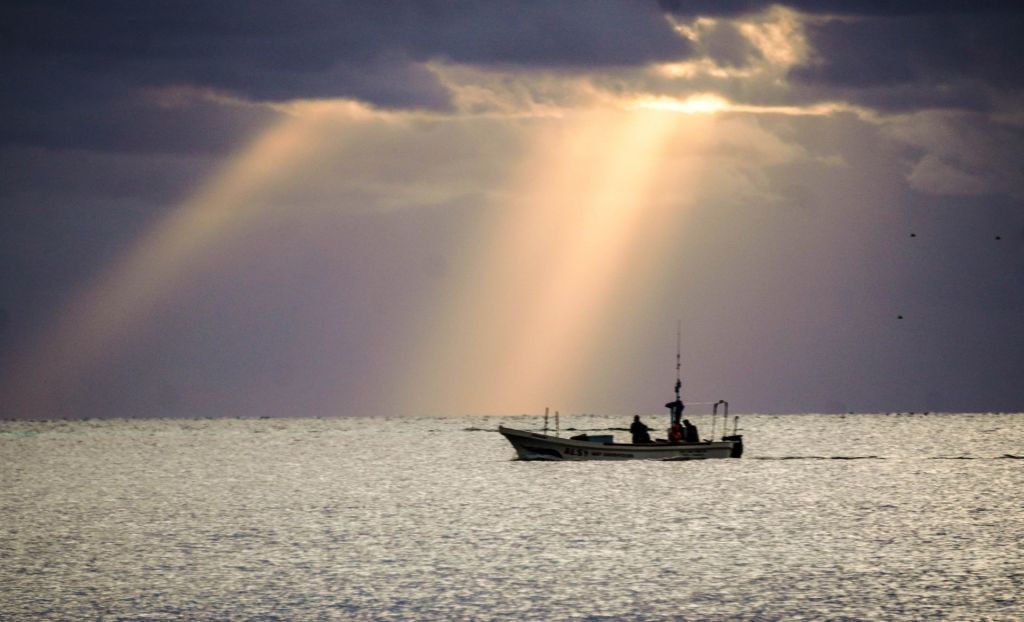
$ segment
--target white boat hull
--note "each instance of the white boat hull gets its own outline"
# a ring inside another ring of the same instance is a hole
[[[633,444],[600,442],[562,438],[499,426],[499,431],[514,447],[521,460],[626,460],[637,459],[660,460],[692,460],[737,457],[743,452],[741,440],[708,441],[695,443],[669,443]]]

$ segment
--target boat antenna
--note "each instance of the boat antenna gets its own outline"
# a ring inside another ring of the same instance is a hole
[[[677,401],[680,401],[681,381],[681,376],[680,372],[681,368],[681,320],[677,320],[677,340],[676,363],[677,378],[675,384],[675,396]]]

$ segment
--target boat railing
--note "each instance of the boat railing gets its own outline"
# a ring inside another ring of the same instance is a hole
[[[548,435],[549,429],[549,416],[550,408],[545,406],[543,434]],[[560,430],[559,411],[555,411],[554,417],[555,423],[555,436],[560,438]]]
[[[720,405],[722,406],[723,416],[722,430],[723,440],[728,434],[729,403],[725,400],[719,400],[713,405],[712,414],[712,429],[711,438],[715,439],[715,434],[718,411]],[[735,416],[733,422],[733,429],[732,436],[736,435],[738,431],[738,422],[739,416]]]

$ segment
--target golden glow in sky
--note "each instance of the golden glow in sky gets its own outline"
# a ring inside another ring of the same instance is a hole
[[[687,114],[708,114],[728,110],[732,107],[725,98],[711,93],[695,94],[683,100],[663,96],[659,97],[647,97],[639,99],[633,104],[634,108],[666,111]]]
[[[674,188],[695,183],[696,168],[679,160],[688,143],[700,147],[705,126],[691,123],[681,132],[684,116],[660,110],[609,108],[568,113],[562,120],[540,123],[534,128],[532,145],[502,194],[509,202],[493,207],[494,220],[485,224],[459,264],[463,268],[440,308],[432,310],[432,321],[409,374],[409,402],[482,412],[500,403],[507,412],[532,412],[571,394],[588,370],[591,335],[609,329],[608,310],[619,303],[611,299],[632,276],[625,271],[639,247],[662,244],[667,215],[660,209],[660,194],[669,180]],[[674,168],[666,165],[666,150],[675,150]],[[650,254],[662,259],[660,250]]]
[[[440,3],[427,12],[411,3],[262,4],[247,13],[242,34],[226,9],[213,2],[198,22],[151,19],[146,10],[82,2],[67,11],[16,10],[7,123],[0,151],[5,171],[0,301],[0,400],[16,417],[198,415],[522,413],[552,408],[628,409],[659,391],[664,336],[681,321],[704,386],[722,377],[749,399],[778,408],[834,408],[836,377],[873,405],[945,403],[956,372],[943,361],[963,359],[979,373],[954,391],[959,395],[1020,397],[995,378],[1017,365],[1020,289],[1012,278],[1022,191],[1020,81],[1012,61],[1018,11],[836,7],[752,3],[694,4],[618,0],[582,6],[565,3]],[[978,349],[952,356],[924,331],[899,342],[887,322],[945,306],[932,321]],[[971,236],[1000,244],[952,254],[946,242]],[[991,303],[948,310],[953,294]],[[84,44],[69,46],[60,35],[71,24]],[[913,367],[919,379],[878,387]],[[103,45],[104,40],[136,42],[141,27],[146,45]],[[859,354],[832,359],[832,351],[846,348]]]
[[[289,181],[297,168],[315,154],[323,139],[322,126],[327,116],[338,113],[339,105],[332,108],[313,107],[270,128],[147,234],[68,305],[41,345],[21,364],[15,383],[26,387],[21,412],[52,412],[58,408],[59,392],[85,380],[91,370],[128,343],[161,302],[174,295],[180,287],[212,260],[210,253],[242,232],[246,226],[268,208],[262,198]],[[341,109],[361,115],[367,109],[355,104],[343,103]]]
[[[609,300],[627,279],[624,257],[645,240],[659,239],[654,230],[666,217],[656,209],[666,178],[676,187],[695,187],[697,167],[682,163],[689,148],[701,148],[712,125],[690,122],[680,132],[684,119],[739,109],[721,96],[705,92],[679,100],[664,96],[618,98],[594,94],[589,85],[579,97],[599,100],[588,107],[562,109],[554,116],[547,108],[534,115],[491,118],[491,124],[519,123],[527,148],[518,161],[510,162],[502,188],[495,190],[486,211],[494,216],[463,249],[452,249],[459,258],[456,280],[448,282],[441,307],[423,310],[423,333],[412,347],[400,390],[390,397],[396,410],[422,404],[448,410],[535,410],[559,396],[568,396],[587,368],[589,336],[604,327]],[[339,177],[365,191],[388,193],[394,198],[410,193],[427,202],[444,200],[461,181],[456,176],[438,180],[433,173],[396,180],[386,161],[371,171],[358,151],[347,161],[352,170],[318,171],[318,160],[345,150],[349,128],[375,128],[395,134],[390,140],[422,139],[422,127],[461,123],[460,117],[421,113],[379,113],[353,102],[313,101],[278,105],[284,116],[167,217],[71,303],[46,342],[22,368],[27,386],[46,387],[84,382],[91,369],[126,345],[159,305],[217,258],[216,252],[262,218],[289,207],[275,204],[283,189]],[[49,390],[28,399],[23,411],[54,409]],[[674,201],[686,201],[674,190]]]
[[[656,261],[666,258],[661,231],[686,221],[662,209],[669,195],[677,211],[710,182],[744,187],[745,179],[722,166],[710,172],[710,147],[720,114],[825,116],[840,112],[869,113],[846,104],[822,102],[804,106],[738,104],[707,80],[746,80],[765,89],[777,88],[787,69],[807,56],[806,44],[794,12],[775,9],[733,25],[760,56],[742,69],[719,65],[707,57],[645,67],[608,76],[489,69],[434,61],[425,64],[451,94],[454,110],[382,112],[352,101],[299,100],[268,105],[282,117],[159,223],[69,304],[44,342],[22,365],[20,383],[40,389],[29,393],[22,411],[47,412],[55,407],[53,386],[83,383],[92,369],[126,345],[160,305],[218,259],[217,249],[230,247],[251,227],[278,211],[304,209],[281,198],[304,188],[320,189],[329,210],[367,209],[343,197],[373,197],[378,209],[400,209],[408,205],[442,205],[460,196],[473,196],[483,216],[472,235],[450,251],[455,266],[435,300],[418,312],[419,334],[409,347],[388,406],[401,414],[422,407],[436,413],[534,411],[571,394],[590,361],[590,335],[607,330],[609,304],[631,279],[624,265],[658,280]],[[170,107],[198,96],[225,106],[255,105],[202,92],[172,89],[147,94]],[[718,20],[702,19],[676,26],[679,33],[702,50],[723,25]],[[466,162],[447,163],[448,154],[475,150],[501,173],[497,179],[480,179]],[[753,153],[792,153],[776,139],[756,138]],[[507,144],[493,142],[493,131],[516,137]],[[634,258],[645,244],[646,268]],[[755,126],[730,128],[756,136]],[[646,289],[632,286],[640,304]]]

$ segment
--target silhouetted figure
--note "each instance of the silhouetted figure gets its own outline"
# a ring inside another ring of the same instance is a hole
[[[682,420],[683,432],[683,437],[685,442],[699,442],[699,437],[697,427],[688,420]]]
[[[630,429],[632,436],[632,441],[634,444],[643,443],[648,443],[652,442],[649,433],[649,428],[644,423],[640,421],[639,415],[635,415],[634,420],[630,427]]]
[[[683,428],[679,422],[673,422],[669,430],[669,441],[674,443],[678,443],[683,442],[684,436]]]
[[[665,406],[670,409],[672,423],[680,423],[682,413],[685,408],[685,404],[678,398],[672,402],[667,403]]]

